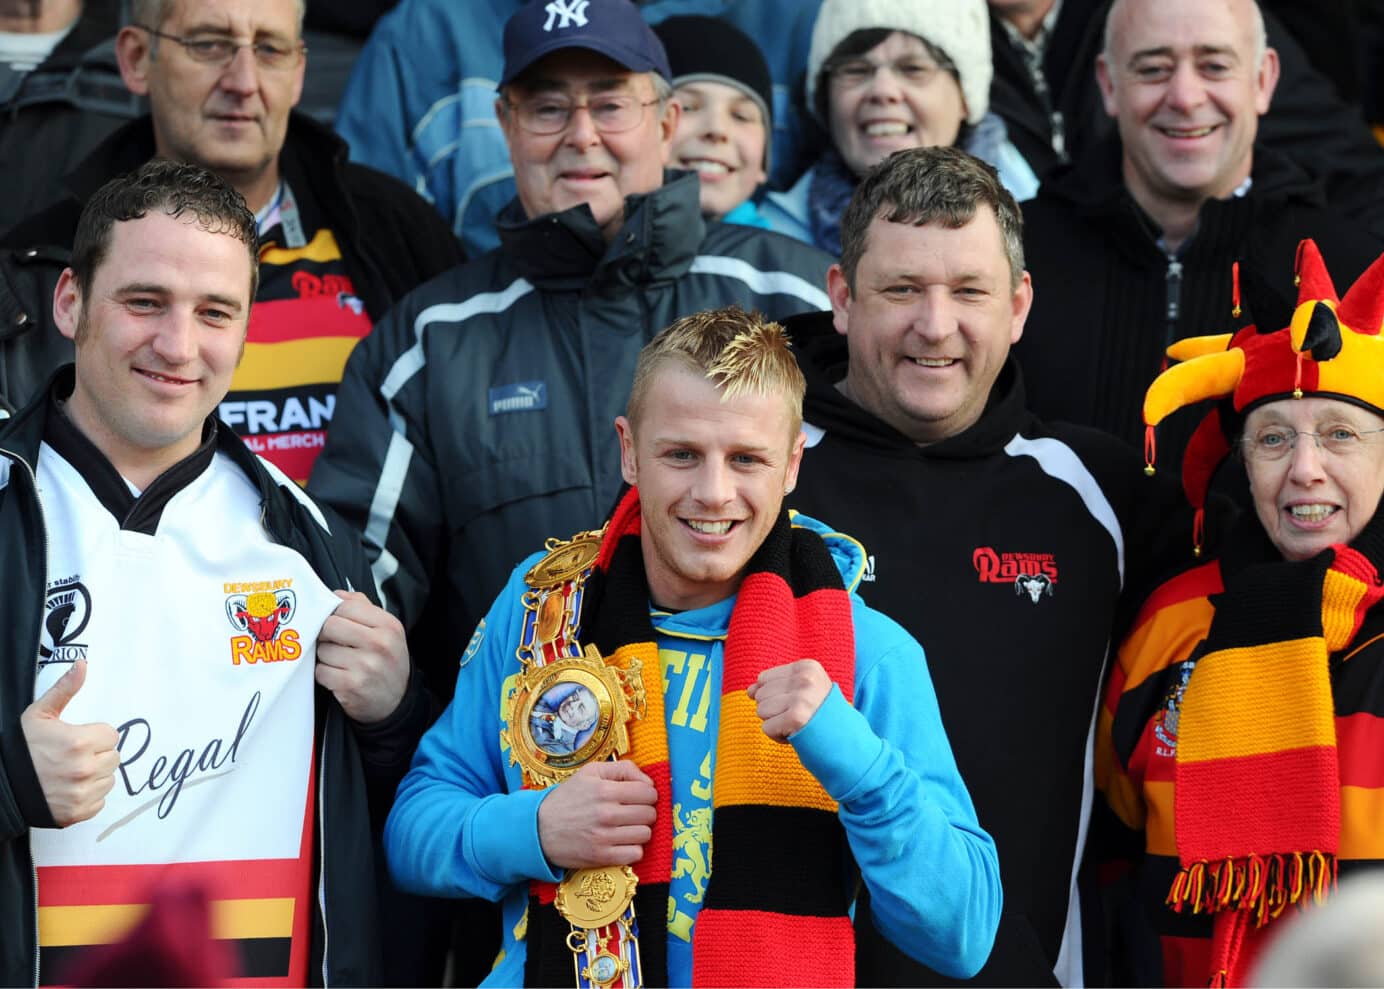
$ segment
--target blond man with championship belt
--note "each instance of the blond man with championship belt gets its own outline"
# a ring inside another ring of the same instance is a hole
[[[850,593],[864,570],[864,553],[855,541],[781,505],[802,460],[802,379],[781,327],[736,308],[686,316],[655,338],[640,355],[627,414],[615,420],[628,491],[603,529],[557,540],[519,565],[462,655],[455,699],[421,744],[386,827],[386,847],[396,880],[419,893],[503,901],[505,950],[484,984],[619,987],[667,985],[854,985],[854,946],[849,910],[859,879],[871,890],[879,929],[913,957],[954,977],[973,975],[989,954],[1002,904],[996,857],[953,762],[921,648],[900,627]]]

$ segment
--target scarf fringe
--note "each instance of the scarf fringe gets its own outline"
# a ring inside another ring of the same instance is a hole
[[[1305,906],[1309,901],[1320,905],[1337,883],[1338,862],[1335,855],[1318,851],[1266,855],[1251,855],[1212,862],[1203,860],[1184,867],[1174,878],[1165,903],[1178,914],[1188,907],[1194,913],[1247,912],[1257,928],[1278,917],[1289,905]]]

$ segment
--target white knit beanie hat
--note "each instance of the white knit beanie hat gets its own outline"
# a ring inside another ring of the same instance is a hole
[[[944,52],[956,67],[968,113],[967,121],[974,126],[986,114],[993,71],[988,8],[986,0],[824,0],[815,23],[809,54],[806,82],[808,108],[815,107],[816,90],[823,63],[840,42],[857,30],[881,28],[908,32],[924,39]]]

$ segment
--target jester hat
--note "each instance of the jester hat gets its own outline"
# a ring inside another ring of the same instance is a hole
[[[1200,553],[1202,514],[1212,478],[1230,452],[1229,426],[1260,404],[1278,399],[1312,396],[1338,398],[1384,414],[1384,255],[1374,261],[1341,298],[1336,291],[1314,240],[1299,243],[1295,266],[1296,303],[1282,328],[1269,330],[1281,320],[1268,318],[1273,293],[1265,290],[1256,321],[1231,334],[1186,338],[1167,348],[1168,357],[1177,362],[1160,374],[1149,387],[1144,402],[1146,473],[1154,473],[1154,427],[1174,411],[1205,399],[1221,399],[1195,430],[1183,458],[1183,487],[1197,515],[1195,540]],[[1239,265],[1233,267],[1235,317],[1240,316]]]

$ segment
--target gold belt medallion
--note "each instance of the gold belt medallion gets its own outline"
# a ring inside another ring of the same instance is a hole
[[[638,880],[630,866],[606,866],[570,870],[559,885],[554,903],[560,914],[573,924],[584,929],[598,929],[614,923],[620,918],[633,900]]]
[[[629,750],[628,721],[643,715],[645,698],[639,660],[631,661],[628,671],[608,666],[593,645],[587,645],[581,655],[523,671],[510,704],[509,728],[506,733],[512,762],[517,762],[536,785],[548,785],[562,781],[588,762],[619,757]]]

